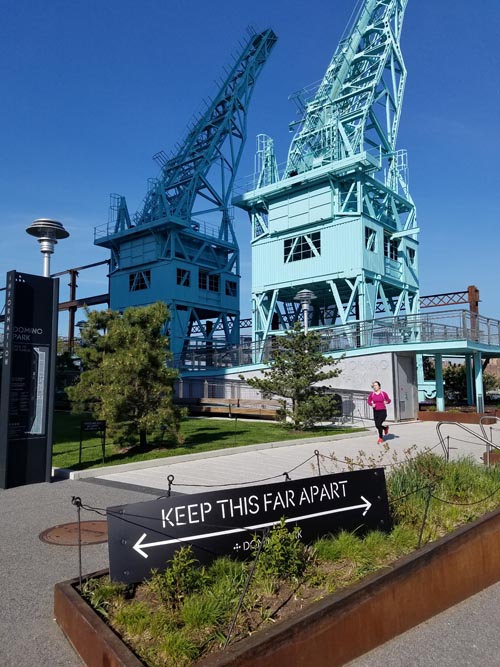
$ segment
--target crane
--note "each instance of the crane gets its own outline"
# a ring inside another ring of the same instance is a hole
[[[194,346],[216,346],[214,331],[223,331],[221,344],[225,346],[239,342],[239,250],[232,219],[231,198],[235,179],[245,143],[247,114],[255,84],[277,40],[275,33],[268,29],[261,32],[249,30],[249,37],[220,82],[217,94],[206,105],[205,111],[193,120],[184,138],[168,156],[163,150],[155,154],[154,158],[160,168],[159,177],[150,180],[142,205],[135,214],[130,215],[125,196],[111,195],[110,217],[107,224],[95,230],[94,243],[110,250],[110,307],[117,310],[162,300],[168,304],[171,314],[168,331],[174,355],[186,357]]]
[[[404,310],[408,315],[418,312],[418,231],[415,206],[409,191],[407,153],[397,148],[397,138],[401,115],[406,73],[400,42],[407,0],[361,0],[343,35],[318,87],[305,89],[293,96],[298,106],[299,117],[291,126],[294,131],[284,172],[279,173],[272,139],[263,134],[258,137],[257,168],[252,189],[233,200],[236,205],[248,211],[252,226],[252,302],[254,340],[264,348],[268,338],[284,332],[299,319],[311,316],[311,326],[326,327],[358,323],[381,316],[394,316]],[[311,295],[305,309],[298,296],[305,291]],[[358,337],[363,327],[352,328]]]

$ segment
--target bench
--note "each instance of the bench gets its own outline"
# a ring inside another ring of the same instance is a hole
[[[278,416],[278,412],[282,406],[281,401],[269,399],[219,398],[185,398],[176,400],[177,404],[187,407],[190,414],[201,415],[222,415],[230,417],[242,416],[249,417],[254,417],[265,419],[276,420]]]

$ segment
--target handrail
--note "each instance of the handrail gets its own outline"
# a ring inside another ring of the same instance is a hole
[[[362,321],[350,321],[344,324],[309,327],[311,331],[315,331],[320,334],[320,349],[325,354],[341,353],[346,350],[401,345],[419,345],[423,343],[452,342],[467,340],[487,345],[500,346],[500,321],[476,315],[472,318],[469,312],[464,310],[452,310],[445,312],[421,313],[413,315],[398,315]],[[274,346],[279,345],[280,336],[286,335],[287,330],[274,331],[265,339],[229,346],[221,338],[221,347],[216,349],[215,340],[208,349],[205,340],[199,339],[200,346],[188,348],[174,364],[184,370],[197,370],[209,367],[231,367],[241,365],[267,363]]]
[[[483,424],[483,420],[487,419],[492,420],[492,419],[496,421],[496,422],[500,422],[500,418],[497,417],[493,415],[483,415],[480,419],[479,423],[482,431],[485,438],[487,437],[486,432],[486,431]]]
[[[494,445],[491,441],[484,437],[476,433],[472,430],[468,428],[461,423],[452,421],[441,421],[437,423],[436,428],[440,443],[443,449],[444,454],[446,462],[450,461],[449,460],[449,446],[447,447],[445,443],[444,439],[441,433],[441,426],[445,424],[451,425],[455,425],[459,427],[464,430],[471,435],[477,438],[486,444],[488,448],[492,446],[496,449],[500,450],[500,447]]]
[[[480,419],[480,427],[483,433],[484,437],[487,437],[485,427],[484,429],[483,420],[487,419],[491,420],[495,420],[496,422],[500,422],[500,420],[498,417],[491,415],[483,415]],[[493,437],[490,431],[491,438],[488,442],[486,453],[487,461],[488,468],[490,464],[490,458],[491,446],[496,447],[493,443]]]

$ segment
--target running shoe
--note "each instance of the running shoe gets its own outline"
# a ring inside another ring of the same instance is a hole
[[[384,435],[387,435],[389,431],[389,425],[388,427],[387,425],[383,427]]]
[[[377,440],[377,444],[382,444],[384,442],[382,438],[380,438]]]

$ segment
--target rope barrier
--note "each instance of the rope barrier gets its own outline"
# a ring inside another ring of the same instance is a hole
[[[358,463],[353,460],[340,459],[332,456],[322,455],[320,456],[324,459],[326,458],[329,460],[344,464],[348,466],[353,466],[358,467],[362,469],[369,469],[375,466],[370,464]],[[404,460],[390,463],[385,463],[379,462],[378,467],[384,468],[389,468],[407,464],[415,459],[417,457],[409,457]],[[432,447],[426,448],[425,453],[429,453],[435,450],[436,448],[442,446],[438,443]]]
[[[291,481],[290,474],[310,461],[316,456],[314,454],[294,467],[282,473],[267,477],[249,481],[213,484],[179,483],[175,484],[172,482],[171,486],[187,487],[192,488],[221,488],[241,486],[243,485],[248,486],[259,484],[263,482],[269,481],[282,478],[284,475],[289,477],[284,481]]]
[[[344,459],[340,459],[336,457],[322,454],[316,449],[312,455],[292,468],[279,474],[257,479],[235,482],[212,484],[204,484],[184,482],[174,482],[174,475],[171,474],[167,476],[168,488],[167,493],[158,497],[157,499],[167,498],[171,496],[171,491],[173,486],[181,487],[211,489],[216,488],[231,488],[239,486],[249,486],[280,479],[285,476],[285,481],[291,481],[290,475],[298,469],[316,458],[318,469],[318,475],[321,476],[320,460],[327,461],[333,461],[346,466],[356,467],[362,469],[369,469],[376,467],[380,467],[385,469],[406,465],[417,457],[407,457],[405,460],[388,463],[379,462],[375,465],[372,463],[360,463],[353,460]],[[430,453],[440,446],[440,442],[424,450],[426,453]]]
[[[432,496],[434,499],[445,504],[457,506],[462,506],[464,507],[469,506],[473,506],[479,504],[488,500],[495,495],[500,491],[500,486],[490,494],[484,498],[477,501],[466,503],[462,503],[451,501],[446,500],[433,495]]]
[[[368,469],[375,467],[387,469],[411,464],[423,452],[419,452],[413,457],[408,455],[404,460],[387,463],[376,462],[372,459],[369,463],[365,463],[348,459],[340,459],[334,456],[328,456],[315,449],[313,454],[289,470],[278,474],[250,481],[219,484],[208,484],[176,483],[174,474],[169,474],[167,478],[168,489],[165,495],[159,496],[157,500],[171,498],[172,487],[202,488],[206,489],[244,486],[248,486],[284,478],[284,482],[291,481],[290,474],[315,459],[317,467],[317,477],[322,475],[321,461],[329,461],[344,465],[351,468]],[[162,522],[161,517],[143,516],[139,514],[130,514],[124,515],[119,512],[114,512],[104,508],[94,507],[82,503],[81,498],[74,496],[71,503],[77,507],[79,531],[79,560],[80,586],[82,577],[81,554],[80,514],[82,509],[105,517],[114,516],[127,523],[144,529],[143,520],[147,520],[149,530],[165,536],[165,529],[157,530],[151,527],[151,523]],[[427,490],[426,503],[423,520],[419,535],[419,547],[421,543],[430,507],[431,499],[446,504],[464,507],[478,505],[485,502],[497,494],[500,490],[500,485],[489,495],[479,500],[466,503],[447,500],[434,495],[435,483],[422,486],[394,499],[389,499],[389,504],[393,506],[407,498]],[[424,449],[424,453],[429,453],[442,445],[439,441],[432,447]],[[476,444],[471,441],[454,438],[452,439],[471,444]]]
[[[476,440],[473,441],[471,440],[462,439],[451,436],[448,436],[451,442],[452,441],[459,442],[461,443],[480,446],[485,446],[485,442],[479,442]]]
[[[420,492],[429,488],[429,487],[430,486],[426,485],[419,488],[409,492],[397,498],[390,500],[389,499],[389,504],[394,504],[412,495],[415,495]]]

